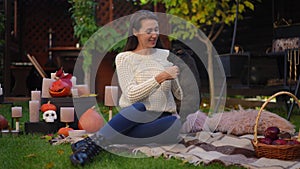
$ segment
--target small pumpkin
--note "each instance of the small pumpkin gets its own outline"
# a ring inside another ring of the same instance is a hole
[[[58,130],[58,134],[66,136],[66,137],[69,136],[69,131],[74,130],[73,128],[67,127],[63,127]]]
[[[52,105],[50,101],[48,101],[48,102],[42,105],[40,109],[42,112],[49,111],[47,110],[52,110],[56,112],[57,108],[53,103]]]
[[[79,120],[78,124],[78,128],[82,130],[86,130],[86,132],[91,133],[93,133],[97,131],[103,127],[104,123],[104,121],[101,115],[95,110],[95,106],[93,106],[93,107],[86,110],[87,111],[83,113]]]

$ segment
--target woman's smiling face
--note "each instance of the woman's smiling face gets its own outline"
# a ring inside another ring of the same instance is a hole
[[[137,37],[139,43],[136,49],[137,50],[146,49],[155,47],[156,43],[158,39],[159,33],[159,28],[158,23],[156,20],[152,19],[143,19],[145,20],[141,20],[141,28],[138,30],[133,30],[134,35]]]

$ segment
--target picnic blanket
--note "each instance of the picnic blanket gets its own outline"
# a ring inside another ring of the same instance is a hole
[[[216,162],[221,163],[227,166],[233,165],[240,166],[250,169],[300,169],[300,160],[289,161],[265,158],[256,158],[254,150],[251,141],[253,138],[253,134],[238,136],[216,132],[201,131],[196,133],[180,134],[183,140],[177,144],[167,145],[152,144],[141,146],[120,144],[110,145],[108,151],[118,154],[125,151],[130,153],[132,157],[137,157],[141,155],[144,157],[160,157],[162,156],[167,159],[174,158],[196,165],[203,164],[210,164]],[[82,137],[57,137],[49,141],[53,145],[58,145],[68,143],[74,143],[84,138]]]
[[[180,159],[184,161],[195,165],[204,164],[209,164],[215,162],[220,162],[226,166],[235,165],[240,166],[251,169],[300,169],[300,160],[288,161],[275,159],[263,158],[256,158],[254,150],[250,140],[254,139],[252,134],[240,136],[236,136],[232,135],[224,134],[220,132],[215,133],[204,131],[195,133],[187,134],[182,135],[183,141],[177,144],[165,146],[151,145],[143,146],[134,148],[132,152],[135,153],[142,153],[149,157],[157,157],[162,156],[166,158],[173,158]]]
[[[164,146],[155,144],[151,144],[143,146],[129,145],[110,145],[108,151],[117,153],[125,150],[134,156],[141,153],[145,156],[152,157],[158,157],[162,156],[166,158],[176,158],[195,165],[204,164],[208,164],[216,162],[222,163],[226,166],[235,165],[251,169],[300,169],[300,160],[291,161],[287,161],[275,159],[261,158],[256,157],[251,141],[253,138],[253,129],[258,111],[251,109],[246,110],[242,109],[239,110],[220,114],[215,115],[209,119],[205,113],[198,111],[195,113],[188,116],[187,121],[182,128],[185,134],[181,134],[183,141],[177,144]],[[263,111],[259,125],[258,133],[263,133],[264,129],[270,126],[276,125],[283,131],[290,133],[294,133],[294,127],[290,122],[275,114],[267,111]],[[51,140],[50,144],[57,145],[65,143],[74,143],[83,138],[59,137]],[[205,130],[207,124],[209,128],[215,128],[209,126],[212,124],[217,124],[215,130]]]

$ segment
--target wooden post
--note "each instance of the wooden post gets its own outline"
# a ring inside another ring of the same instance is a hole
[[[112,22],[113,20],[113,0],[110,0],[109,3],[109,22]]]
[[[11,21],[11,0],[5,0],[5,15],[7,23],[6,21],[5,24],[5,47],[4,64],[4,74],[6,75],[10,75],[11,73],[10,66],[11,62],[10,58],[11,58],[10,54],[10,50],[9,48],[11,44],[11,37],[10,33],[11,31],[10,26],[10,22],[7,21]],[[6,96],[8,96],[9,90],[10,92],[11,82],[11,76],[4,76],[4,91],[3,95]]]

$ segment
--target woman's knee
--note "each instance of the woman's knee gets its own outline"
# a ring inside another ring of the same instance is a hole
[[[144,104],[140,102],[137,102],[131,105],[136,109],[140,111],[146,111],[146,108]]]

